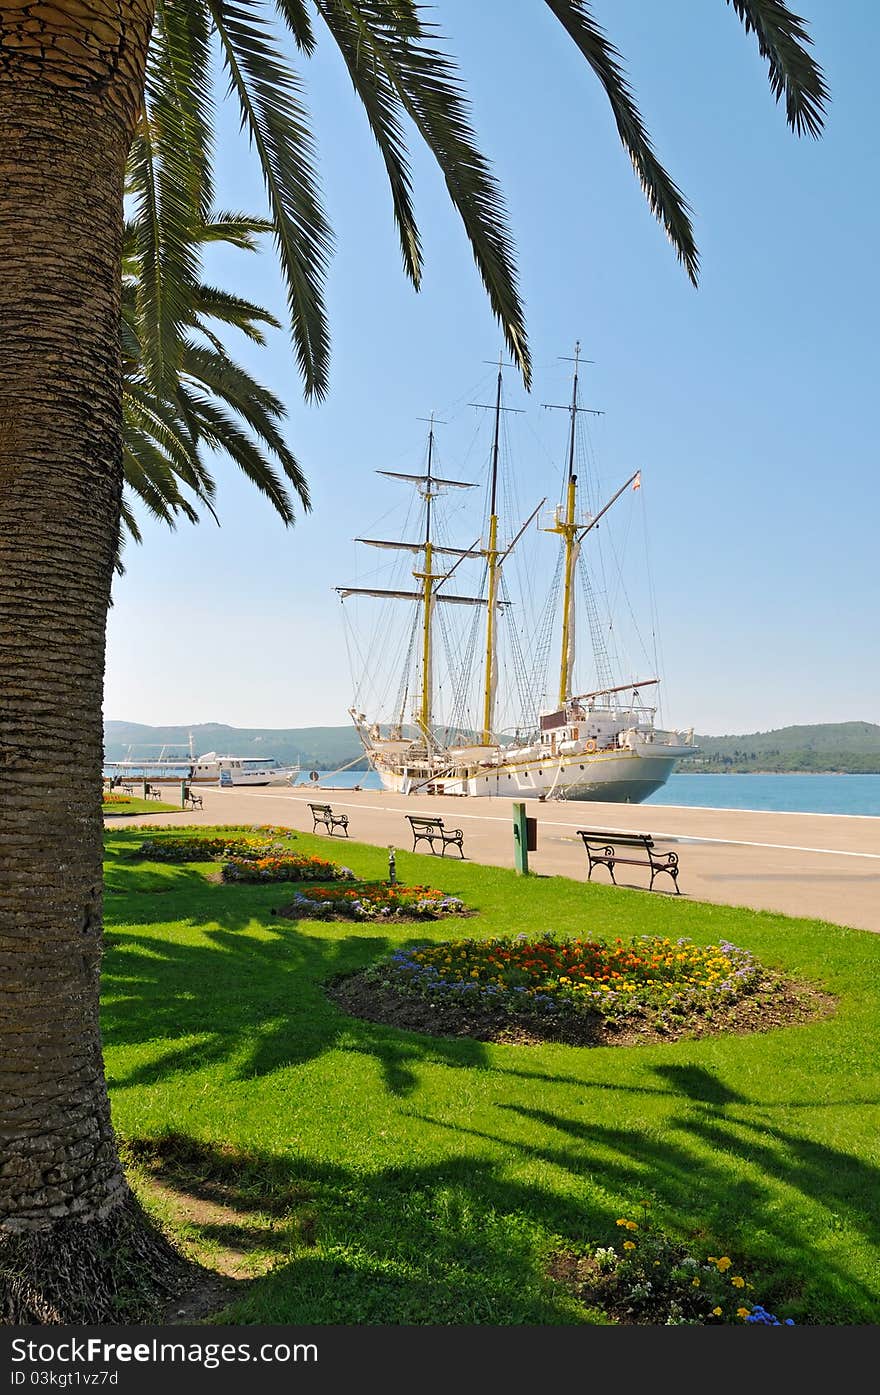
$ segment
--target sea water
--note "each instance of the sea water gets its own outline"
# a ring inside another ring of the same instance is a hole
[[[851,775],[817,774],[697,774],[673,773],[662,788],[649,797],[646,804],[729,809],[741,809],[808,813],[880,816],[880,774]],[[365,790],[382,788],[376,772],[347,770],[343,772],[318,771],[321,788],[352,789],[356,784]],[[309,777],[304,772],[298,783],[309,785]]]
[[[650,804],[810,813],[880,816],[880,774],[695,774],[673,773],[663,787],[644,802]]]

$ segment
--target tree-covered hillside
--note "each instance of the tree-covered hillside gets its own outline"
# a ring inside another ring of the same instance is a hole
[[[692,773],[765,771],[776,772],[805,772],[880,773],[880,725],[866,722],[791,726],[780,729],[743,735],[697,736],[695,740],[700,749],[700,755],[680,764],[679,771]]]
[[[106,760],[158,757],[163,745],[168,746],[166,756],[187,755],[191,732],[193,753],[197,756],[212,750],[222,754],[250,757],[274,757],[283,764],[298,763],[305,769],[335,769],[354,760],[358,761],[356,768],[366,768],[357,734],[351,726],[319,727],[292,729],[243,729],[217,723],[209,723],[156,727],[120,721],[106,721],[104,727],[104,752]]]

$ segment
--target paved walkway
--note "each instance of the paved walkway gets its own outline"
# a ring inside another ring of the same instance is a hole
[[[538,818],[538,851],[529,855],[532,872],[586,879],[587,865],[578,827],[650,832],[662,847],[679,851],[681,893],[692,899],[813,917],[880,933],[880,818],[591,803],[526,801],[528,813]],[[115,823],[247,824],[274,823],[310,832],[309,800],[330,803],[335,811],[348,813],[352,839],[406,851],[413,847],[406,812],[440,814],[447,826],[464,829],[464,849],[470,861],[513,867],[511,800],[393,795],[383,791],[323,790],[315,787],[231,789],[197,786],[205,801],[202,811],[111,820]],[[618,881],[647,887],[648,874],[639,867],[619,867]],[[608,879],[604,869],[597,868],[593,880]],[[654,887],[659,888],[670,879],[660,877]]]

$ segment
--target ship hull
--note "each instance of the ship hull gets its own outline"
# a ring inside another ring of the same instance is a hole
[[[655,748],[648,754],[635,751],[576,753],[570,758],[547,759],[522,763],[506,762],[483,769],[447,769],[430,774],[417,768],[397,767],[373,761],[384,788],[397,793],[419,793],[524,799],[561,799],[589,802],[640,803],[664,785],[679,758],[690,754],[690,750],[678,748],[659,755]]]

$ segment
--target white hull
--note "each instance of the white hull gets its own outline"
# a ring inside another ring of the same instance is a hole
[[[217,760],[198,760],[191,762],[156,761],[106,762],[104,768],[114,778],[134,783],[145,781],[152,783],[180,783],[181,779],[192,784],[222,784],[237,786],[286,786],[294,783],[301,772],[299,766],[290,767],[265,765],[261,768],[246,768],[242,760],[235,758],[221,758]]]
[[[392,767],[374,758],[373,765],[385,788],[396,793],[427,793],[524,799],[558,798],[571,800],[639,803],[663,785],[679,759],[691,755],[694,748],[685,746],[665,748],[659,746],[638,751],[631,750],[584,752],[518,763],[506,762],[483,769],[444,767],[431,774],[417,768]]]
[[[296,781],[300,772],[299,768],[293,769],[281,768],[271,775],[261,774],[253,775],[236,771],[230,772],[231,779],[222,783],[230,783],[234,786],[288,786]],[[194,774],[192,783],[216,783],[220,778],[219,771],[211,775],[203,774]]]

